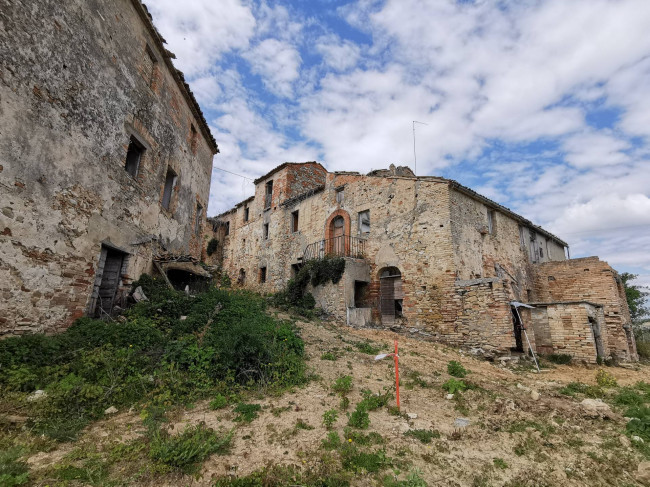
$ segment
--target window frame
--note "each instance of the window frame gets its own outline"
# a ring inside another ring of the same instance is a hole
[[[291,233],[298,233],[299,231],[299,210],[294,210],[296,211],[291,212]]]
[[[130,134],[129,139],[129,143],[123,168],[133,179],[137,179],[141,165],[147,150],[147,148],[134,134]],[[137,152],[137,158],[134,163],[131,155],[132,149]],[[134,166],[134,170],[129,168]]]
[[[176,173],[172,168],[168,166],[165,177],[165,180],[163,188],[163,193],[161,202],[161,206],[167,211],[171,211],[172,204],[174,192],[175,187],[176,188],[178,177]],[[168,201],[165,200],[168,195]],[[170,175],[172,176],[170,183]]]

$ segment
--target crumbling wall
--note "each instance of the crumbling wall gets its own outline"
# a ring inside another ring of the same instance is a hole
[[[47,0],[35,3],[15,3],[3,12],[3,34],[0,38],[0,94],[3,124],[0,145],[0,332],[5,335],[33,331],[57,332],[88,310],[103,242],[127,253],[127,271],[120,276],[122,289],[151,265],[151,254],[158,249],[187,253],[200,257],[203,240],[194,225],[199,204],[204,209],[198,225],[202,226],[209,193],[212,154],[217,149],[198,119],[176,74],[167,68],[166,55],[144,18],[145,12],[138,0],[121,0],[110,2],[73,0],[65,2]],[[135,179],[124,168],[130,136],[134,135],[145,150]],[[169,211],[160,205],[168,166],[178,174]]]
[[[570,355],[577,360],[583,360],[590,363],[596,363],[598,357],[594,334],[590,322],[590,318],[598,325],[604,323],[604,316],[602,307],[583,302],[568,302],[562,303],[535,304],[535,308],[531,312],[532,327],[537,341],[537,352],[541,354],[548,354],[553,353]],[[606,329],[602,326],[601,337],[604,344],[607,340]]]
[[[603,306],[606,327],[607,341],[605,345],[608,355],[613,354],[625,360],[637,360],[636,350],[630,327],[630,317],[624,290],[618,274],[606,262],[600,261],[596,256],[557,262],[549,262],[536,266],[535,289],[537,300],[541,302],[568,301],[574,301],[578,300],[590,302]]]

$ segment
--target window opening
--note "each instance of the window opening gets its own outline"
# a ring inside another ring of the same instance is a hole
[[[147,45],[145,49],[144,64],[144,74],[149,86],[153,89],[155,85],[157,60],[154,54],[152,49]]]
[[[230,232],[230,222],[226,222],[225,227],[225,236],[228,236]]]
[[[145,151],[144,146],[133,136],[130,137],[130,142],[128,147],[125,165],[125,170],[134,178],[136,178],[138,173],[140,163]]]
[[[244,269],[242,267],[239,271],[237,282],[239,285],[243,285],[245,282],[246,274]]]
[[[249,207],[245,207],[244,210],[244,222],[248,222],[249,218]]]
[[[265,209],[271,208],[273,189],[273,181],[271,180],[266,183],[265,188]]]
[[[298,232],[299,215],[299,211],[297,210],[293,212],[292,213],[292,222],[291,229],[292,233]]]
[[[268,240],[269,238],[269,224],[267,223],[266,222],[263,226],[263,236],[264,240]]]
[[[524,228],[523,226],[519,226],[520,243],[520,247],[523,249],[527,248],[526,247],[525,239]]]
[[[166,175],[164,188],[162,201],[162,205],[165,209],[169,210],[170,209],[173,192],[177,179],[176,173],[172,169],[168,168]]]
[[[370,233],[370,210],[365,211],[359,212],[358,217],[358,221],[359,233],[361,234]]]
[[[261,267],[260,270],[259,279],[260,283],[265,283],[267,278],[267,268],[265,267]]]

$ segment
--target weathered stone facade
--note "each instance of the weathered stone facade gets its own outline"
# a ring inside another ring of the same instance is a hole
[[[101,303],[118,303],[120,291],[143,272],[151,270],[152,256],[160,251],[188,254],[200,259],[213,156],[219,150],[194,98],[173,63],[144,6],[137,0],[75,0],[65,1],[45,0],[37,2],[5,2],[0,14],[3,32],[0,38],[0,91],[2,126],[0,140],[0,335],[38,331],[53,332],[66,327],[78,316],[97,313]]]
[[[553,301],[594,301],[591,307],[607,306],[605,293],[597,299],[569,290],[566,296],[551,296],[542,283],[544,270],[575,261],[566,261],[567,243],[502,206],[453,181],[435,177],[417,177],[407,168],[392,168],[363,175],[347,172],[328,173],[317,163],[285,163],[256,181],[256,194],[214,220],[206,239],[217,238],[220,250],[212,257],[219,261],[234,283],[263,292],[280,290],[306,260],[332,253],[346,256],[346,272],[339,283],[311,290],[318,305],[338,319],[351,325],[372,325],[404,330],[456,344],[505,351],[526,349],[521,334],[513,323],[515,314],[512,302],[545,302],[547,321],[560,320],[569,312],[574,318],[575,330],[570,333],[549,332],[545,345],[548,353],[562,349],[582,359],[596,361],[592,328],[582,307],[564,312]],[[609,342],[623,332],[624,318],[615,323],[612,318],[602,336],[607,349],[625,358],[634,358],[634,351],[620,342]],[[535,336],[530,313],[522,312],[531,344],[535,349]],[[616,300],[610,313],[623,316],[627,309],[625,301]],[[590,345],[574,344],[573,337],[583,337],[592,336]],[[286,181],[299,181],[298,174],[305,182],[301,193],[299,183],[289,186]],[[591,285],[582,274],[574,278],[585,286]],[[268,205],[268,188],[271,180],[273,188]],[[313,172],[313,178],[306,178],[305,170]]]

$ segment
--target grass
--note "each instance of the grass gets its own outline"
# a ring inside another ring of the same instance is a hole
[[[493,461],[493,465],[497,468],[503,470],[507,469],[508,467],[507,463],[501,458],[494,458]]]
[[[338,357],[334,352],[329,351],[324,353],[320,356],[321,360],[337,361]]]
[[[149,300],[135,305],[124,314],[122,321],[108,322],[86,318],[78,320],[65,332],[52,336],[36,334],[0,340],[0,407],[6,410],[21,410],[30,416],[32,431],[62,441],[72,441],[87,424],[102,417],[106,408],[127,409],[131,406],[151,404],[168,408],[174,405],[190,404],[199,399],[240,390],[283,390],[306,382],[303,342],[292,323],[277,320],[266,314],[264,299],[251,293],[212,288],[196,296],[170,290],[160,281],[145,275],[133,285],[142,285]],[[47,396],[38,401],[27,402],[28,393],[42,388]]]
[[[27,464],[19,458],[25,453],[21,447],[13,447],[7,450],[0,451],[0,486],[12,487],[26,484],[29,480],[29,469]]]
[[[356,342],[352,344],[357,350],[363,353],[371,355],[376,355],[380,353],[384,348],[373,344],[369,342]]]
[[[241,402],[232,411],[238,414],[233,421],[240,422],[249,423],[258,417],[258,414],[261,409],[261,405],[257,404],[250,404]]]
[[[590,398],[601,398],[605,396],[605,393],[601,387],[597,386],[593,386],[578,382],[572,382],[558,391],[561,394],[569,396],[574,397],[580,394]]]
[[[351,391],[352,387],[352,377],[348,375],[340,377],[336,379],[331,388],[335,392],[343,396],[347,394]]]
[[[555,364],[562,365],[570,364],[573,359],[573,356],[568,354],[562,354],[554,353],[547,355],[543,356],[544,359],[550,362]]]
[[[218,394],[209,404],[209,408],[212,410],[216,410],[225,408],[228,404],[228,399],[224,396],[220,394]]]
[[[432,439],[440,438],[440,433],[436,430],[413,429],[415,430],[410,430],[405,433],[404,432],[405,436],[409,436],[419,440],[421,442],[427,444],[431,443]]]

